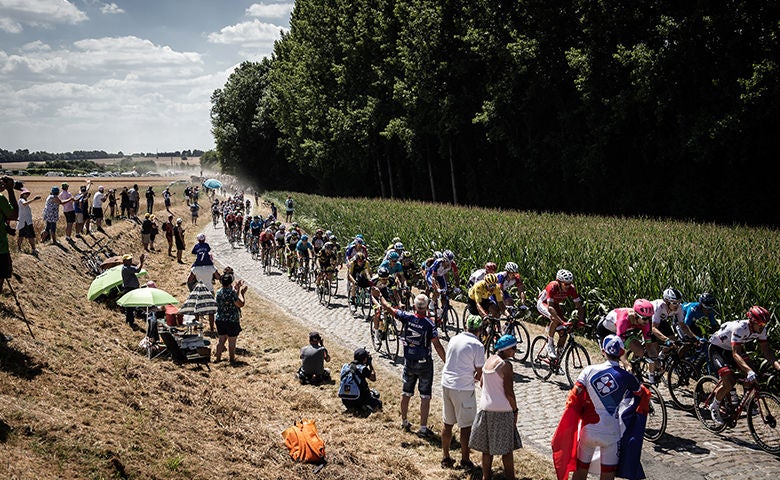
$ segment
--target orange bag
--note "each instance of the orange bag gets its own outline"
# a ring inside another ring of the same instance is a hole
[[[315,420],[303,419],[282,432],[285,443],[293,460],[305,463],[318,463],[324,460],[325,454],[325,450],[324,443],[317,431]]]

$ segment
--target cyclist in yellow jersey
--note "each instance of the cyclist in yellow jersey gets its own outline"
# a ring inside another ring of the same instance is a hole
[[[474,284],[468,291],[468,306],[470,314],[479,315],[483,318],[489,315],[495,316],[505,314],[505,305],[503,299],[503,293],[497,282],[497,275],[492,273],[486,275],[483,279]],[[495,296],[495,302],[491,300],[490,296]]]

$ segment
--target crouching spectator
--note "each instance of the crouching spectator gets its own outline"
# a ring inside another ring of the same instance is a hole
[[[309,335],[309,345],[302,347],[300,356],[302,364],[298,371],[298,377],[301,384],[311,383],[312,384],[317,384],[330,381],[330,370],[324,367],[324,362],[330,362],[330,356],[326,348],[324,347],[322,338],[318,332],[311,332]]]
[[[362,410],[373,412],[382,408],[382,403],[379,399],[379,393],[375,390],[369,388],[367,380],[376,381],[376,374],[372,364],[372,357],[365,349],[360,348],[354,351],[354,360],[350,363],[344,364],[341,370],[340,377],[339,396],[342,400],[343,404],[349,409]]]

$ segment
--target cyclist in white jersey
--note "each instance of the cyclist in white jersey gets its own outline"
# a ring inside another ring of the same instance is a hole
[[[696,338],[689,328],[684,322],[684,313],[681,307],[682,299],[682,294],[675,288],[670,287],[663,291],[662,299],[657,299],[652,301],[654,312],[652,319],[652,334],[660,343],[667,343],[671,340],[670,336],[675,332],[679,338]],[[665,323],[668,318],[672,324]]]
[[[471,288],[475,284],[484,278],[487,273],[497,273],[497,265],[492,262],[486,263],[484,268],[476,269],[478,270],[473,271],[469,277],[467,284],[467,288]]]

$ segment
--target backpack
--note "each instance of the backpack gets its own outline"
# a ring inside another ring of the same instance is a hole
[[[325,454],[324,442],[318,434],[314,420],[303,419],[282,432],[285,443],[293,460],[305,463],[318,463],[324,460]]]
[[[340,381],[338,393],[339,398],[347,400],[356,400],[360,398],[360,388],[355,367],[352,363],[345,363],[341,370],[340,377]]]

